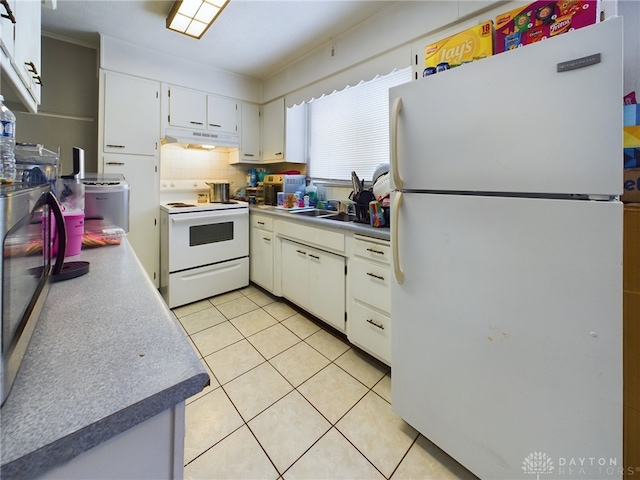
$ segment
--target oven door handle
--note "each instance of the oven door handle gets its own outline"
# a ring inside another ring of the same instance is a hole
[[[219,223],[218,220],[227,218],[232,217],[240,218],[244,216],[248,216],[248,211],[244,212],[223,213],[213,212],[212,211],[204,213],[196,213],[178,214],[170,215],[171,222],[176,224],[181,223],[186,223],[195,220],[202,220],[204,219],[212,221],[215,223]]]

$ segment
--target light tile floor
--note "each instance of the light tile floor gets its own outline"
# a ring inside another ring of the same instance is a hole
[[[175,313],[210,375],[212,384],[186,402],[185,479],[450,479],[475,477],[398,417],[391,409],[390,369],[350,345],[346,339],[284,301],[275,298],[253,286],[249,287],[174,309]]]

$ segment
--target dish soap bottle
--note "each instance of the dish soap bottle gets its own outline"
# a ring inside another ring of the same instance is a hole
[[[305,191],[305,196],[309,196],[309,205],[314,207],[317,206],[318,201],[317,196],[317,187],[314,185],[312,180],[310,180],[308,185],[306,186]]]

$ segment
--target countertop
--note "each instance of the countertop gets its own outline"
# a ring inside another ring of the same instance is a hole
[[[90,261],[90,272],[82,277],[52,284],[41,316],[36,326],[20,370],[7,400],[1,410],[1,478],[32,478],[96,446],[200,392],[209,381],[209,377],[179,324],[146,274],[127,241],[123,239],[121,245],[84,250],[67,261]]]
[[[321,217],[313,217],[292,213],[288,211],[271,206],[261,205],[250,205],[251,212],[268,214],[274,216],[312,225],[319,227],[330,228],[347,231],[383,240],[390,240],[390,227],[373,227],[367,224],[352,222],[347,222],[325,219]]]

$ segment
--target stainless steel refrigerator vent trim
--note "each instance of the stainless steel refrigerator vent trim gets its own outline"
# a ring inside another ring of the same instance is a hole
[[[561,73],[562,72],[573,70],[585,67],[596,64],[601,62],[601,54],[597,53],[584,57],[563,62],[557,63],[557,72]]]

